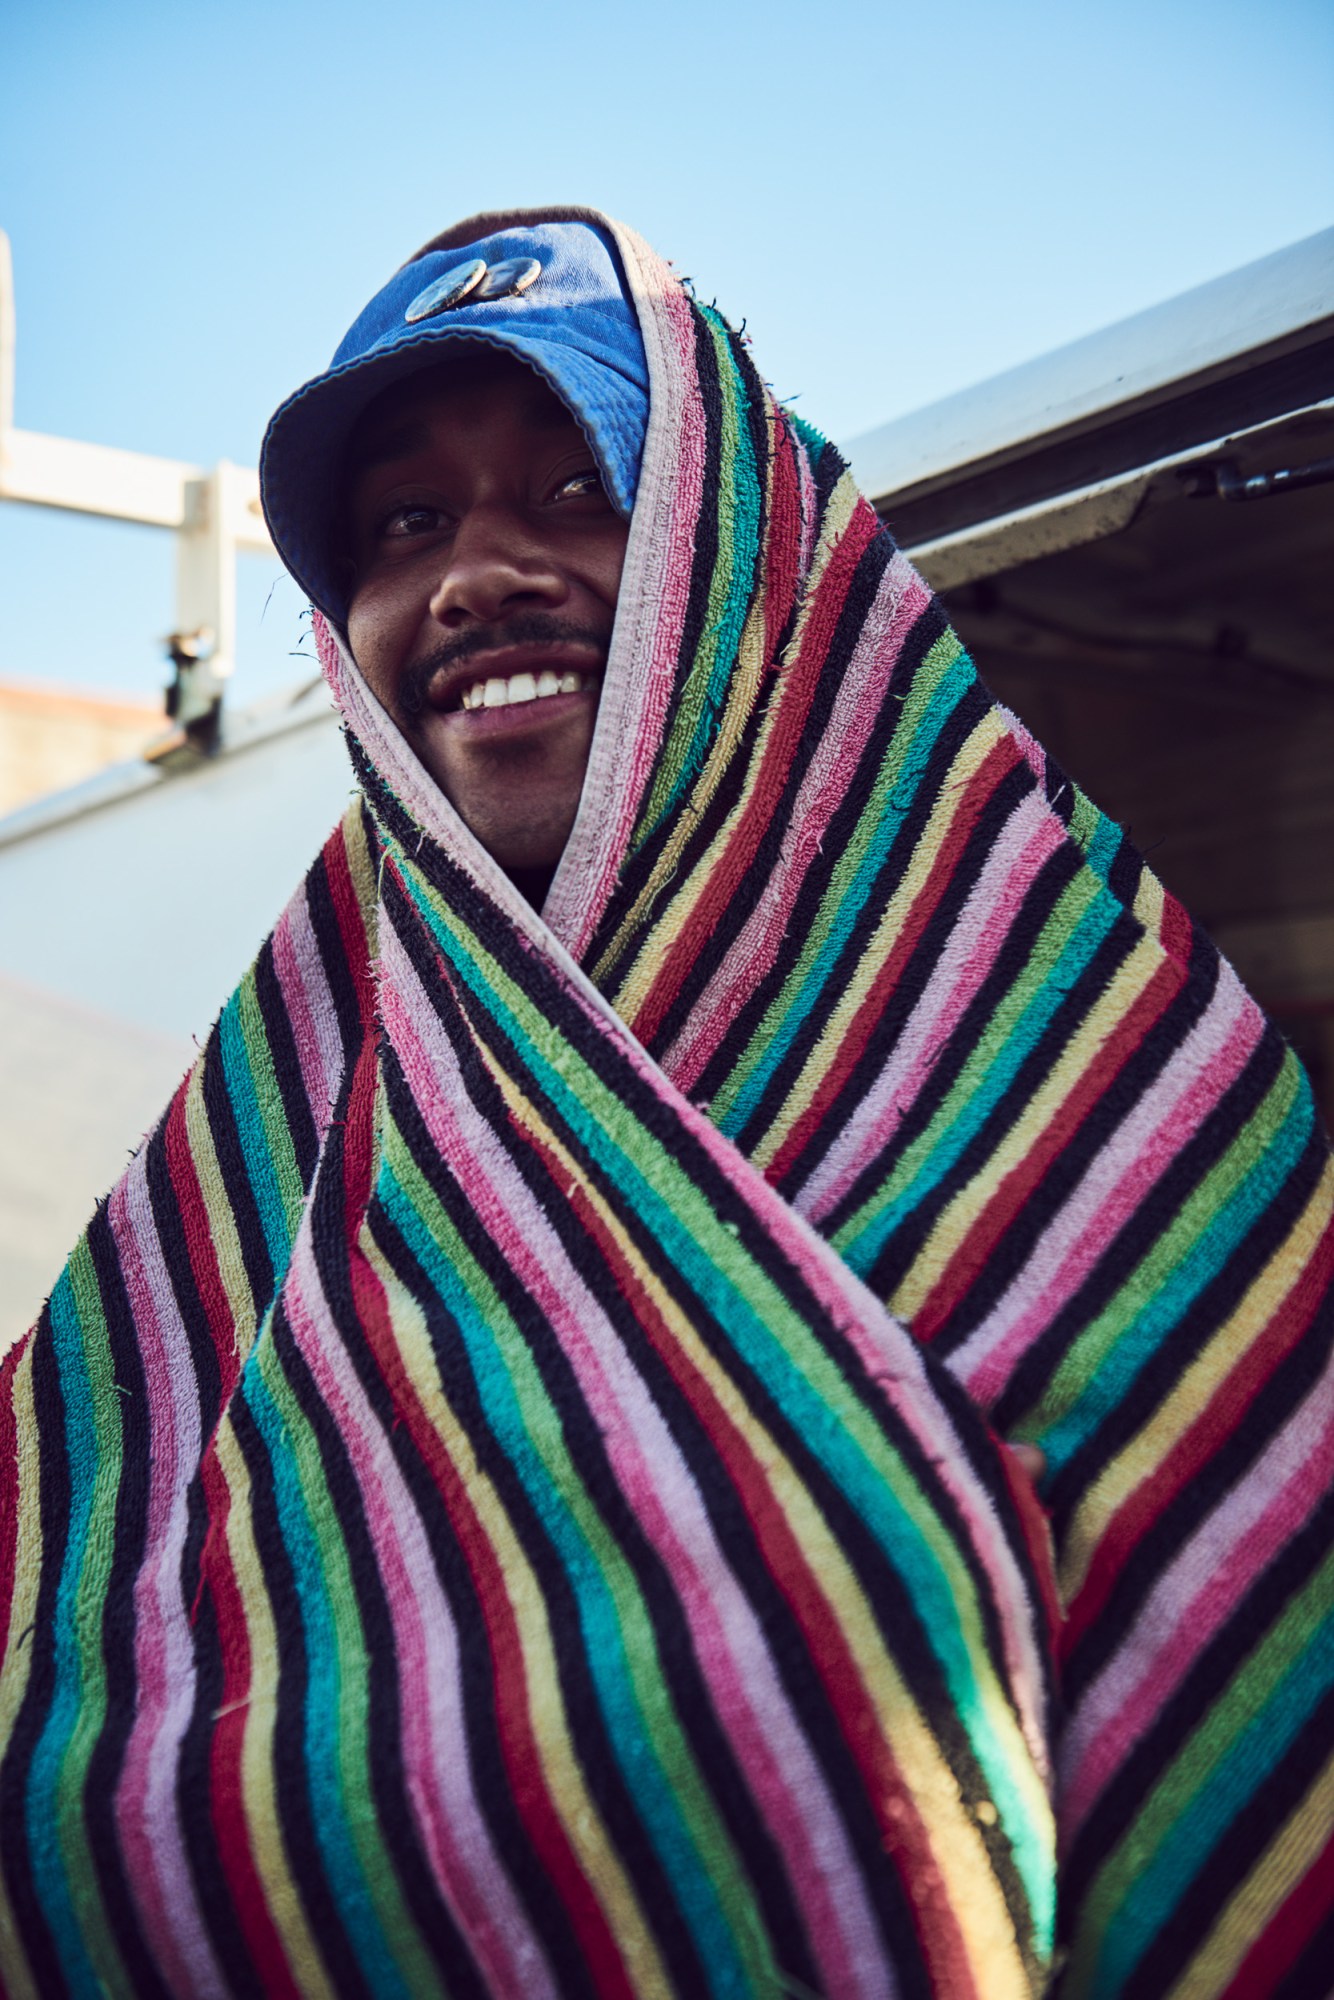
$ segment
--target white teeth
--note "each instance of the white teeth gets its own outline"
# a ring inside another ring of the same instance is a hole
[[[591,678],[574,672],[557,675],[553,670],[543,670],[538,676],[528,672],[515,674],[507,679],[495,678],[477,682],[463,690],[460,703],[465,710],[471,710],[526,703],[553,695],[579,693],[592,684]]]

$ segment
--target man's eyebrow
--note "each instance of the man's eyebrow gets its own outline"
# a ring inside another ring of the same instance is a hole
[[[352,452],[350,470],[354,473],[362,473],[404,457],[430,446],[430,429],[419,420],[405,419],[399,423],[371,433],[369,437],[355,445]]]

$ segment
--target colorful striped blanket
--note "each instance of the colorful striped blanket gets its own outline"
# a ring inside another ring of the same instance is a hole
[[[0,1379],[0,1976],[6,1995],[810,1998],[1314,1995],[1330,1977],[1334,1679],[1330,1352],[1334,1172],[1298,1062],[1124,839],[985,693],[944,616],[825,441],[774,404],[739,337],[626,230],[616,232],[650,357],[652,418],[585,798],[541,920],[487,859],[371,698],[333,631],[318,633],[362,788]],[[1063,1620],[1049,1601],[1040,1524],[995,1435],[1042,1445]]]

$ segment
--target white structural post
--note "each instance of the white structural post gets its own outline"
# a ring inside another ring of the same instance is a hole
[[[9,239],[0,231],[0,499],[122,519],[172,530],[177,536],[175,627],[166,644],[177,673],[169,703],[174,719],[200,749],[211,747],[225,682],[234,669],[236,653],[236,557],[239,550],[273,553],[260,504],[257,472],[222,461],[210,472],[187,463],[20,430],[14,427],[15,311]]]

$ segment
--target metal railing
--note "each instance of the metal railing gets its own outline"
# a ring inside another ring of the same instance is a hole
[[[205,754],[216,745],[223,694],[236,660],[236,558],[239,550],[274,553],[261,511],[257,472],[222,460],[210,470],[186,463],[19,429],[13,426],[16,322],[10,243],[0,230],[0,499],[129,521],[170,530],[176,537],[174,628],[165,643],[176,672],[166,703],[183,745]]]

